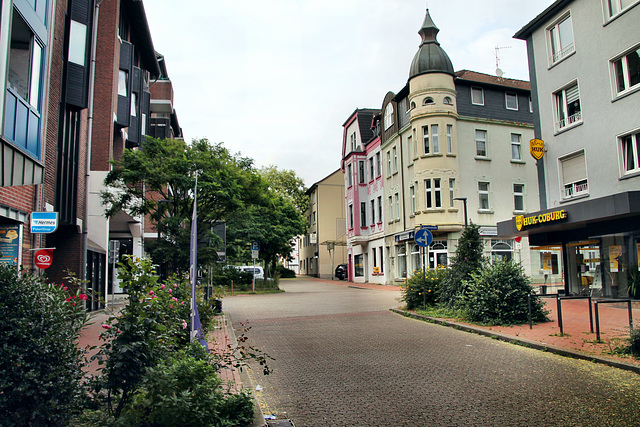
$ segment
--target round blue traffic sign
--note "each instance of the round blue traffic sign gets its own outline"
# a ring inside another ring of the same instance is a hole
[[[421,228],[417,231],[415,233],[414,239],[417,244],[422,247],[428,247],[433,240],[433,236],[431,232],[431,231],[426,228],[422,227],[424,228]]]

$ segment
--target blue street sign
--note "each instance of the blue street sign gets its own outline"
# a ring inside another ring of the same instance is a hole
[[[58,226],[58,217],[57,212],[32,212],[31,217],[31,225],[30,232],[33,234],[37,233],[46,234],[55,232]]]
[[[417,244],[422,247],[428,247],[433,240],[433,236],[431,232],[428,228],[424,227],[423,227],[419,229],[419,230],[415,232],[415,236],[414,239]]]
[[[259,251],[260,247],[259,246],[259,242],[255,241],[252,241],[251,243],[251,247],[252,251]]]
[[[438,230],[438,226],[436,225],[421,225],[421,228],[424,228],[431,231],[435,231]]]

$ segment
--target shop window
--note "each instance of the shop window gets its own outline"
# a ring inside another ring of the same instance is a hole
[[[418,245],[412,245],[411,260],[412,258],[412,268],[414,272],[421,269],[421,255],[420,246]]]
[[[407,278],[407,267],[406,252],[406,248],[403,244],[402,246],[397,246],[397,278]]]
[[[355,277],[364,277],[364,259],[363,254],[359,254],[354,256],[354,271]]]
[[[505,262],[513,259],[513,240],[500,240],[492,239],[491,242],[492,248],[491,255],[492,263],[501,262]]]

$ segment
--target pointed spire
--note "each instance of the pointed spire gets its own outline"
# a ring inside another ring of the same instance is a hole
[[[425,18],[421,28],[418,32],[422,38],[422,42],[421,45],[426,43],[433,42],[439,44],[436,39],[439,29],[435,24],[430,15],[428,7],[427,9]]]

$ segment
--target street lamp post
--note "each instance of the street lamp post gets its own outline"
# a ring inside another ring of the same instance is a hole
[[[467,206],[467,198],[465,197],[457,197],[452,200],[458,200],[463,202],[464,215],[464,219],[465,229],[468,225]]]

